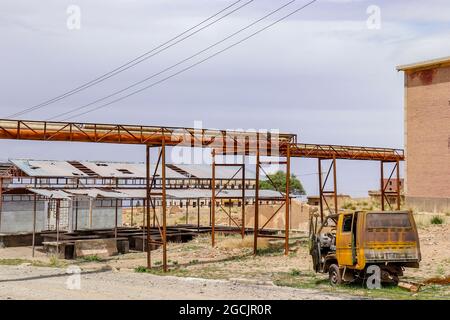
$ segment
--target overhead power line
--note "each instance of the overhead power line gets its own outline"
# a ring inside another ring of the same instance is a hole
[[[195,29],[223,13],[244,0],[238,0],[192,27],[165,42],[137,57],[102,75],[73,89],[53,98],[10,115],[6,118],[13,118],[42,108],[71,96],[77,93],[85,90],[135,66],[164,51],[189,38],[223,19],[253,2],[254,0],[250,0],[245,3],[197,30]],[[194,32],[187,34],[194,29]]]
[[[276,9],[246,26],[233,33],[219,41],[216,42],[188,57],[166,68],[122,89],[114,92],[108,95],[91,102],[62,113],[47,119],[48,120],[53,120],[60,117],[63,117],[72,113],[78,111],[85,109],[100,102],[124,92],[128,90],[152,79],[166,72],[171,70],[180,65],[188,61],[217,46],[244,31],[252,27],[267,18],[278,12],[297,0],[292,0]]]
[[[291,12],[249,35],[231,45],[226,47],[207,57],[164,78],[150,84],[138,90],[132,92],[126,95],[86,111],[77,114],[63,120],[68,120],[87,114],[106,107],[112,104],[116,103],[141,92],[157,85],[170,79],[195,67],[203,63],[240,44],[266,30],[302,10],[316,2],[318,0],[313,0]],[[286,4],[281,7],[285,7],[287,4]],[[291,3],[291,1],[287,3]]]

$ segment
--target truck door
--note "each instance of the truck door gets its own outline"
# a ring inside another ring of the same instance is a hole
[[[356,263],[355,250],[355,237],[356,233],[354,228],[356,228],[355,221],[355,213],[351,213],[347,214],[343,214],[340,218],[337,231],[336,236],[336,249],[337,257],[339,265],[344,266],[351,266]]]

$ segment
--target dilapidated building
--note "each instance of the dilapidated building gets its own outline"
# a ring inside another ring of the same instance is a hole
[[[420,210],[433,211],[447,211],[450,207],[450,57],[398,66],[397,71],[404,71],[405,104],[404,109],[404,125],[405,153],[406,160],[405,167],[405,188],[407,204]]]

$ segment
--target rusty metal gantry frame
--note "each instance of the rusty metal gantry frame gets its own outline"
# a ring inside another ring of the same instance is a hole
[[[401,197],[400,166],[400,162],[398,159],[394,162],[390,161],[380,161],[380,175],[381,179],[380,184],[380,194],[381,210],[384,211],[385,209],[385,204],[386,202],[392,211],[393,207],[390,201],[388,195],[394,195],[396,199],[396,210],[400,210],[401,206]],[[384,183],[384,167],[386,163],[395,163],[391,170],[388,179]],[[396,173],[396,184],[395,191],[386,191],[386,189],[392,180],[395,171]]]
[[[260,154],[258,150],[256,157],[256,170],[255,193],[255,206],[254,229],[254,255],[257,255],[258,237],[267,238],[284,239],[284,251],[285,255],[289,255],[289,243],[290,209],[290,161],[291,157],[290,150],[291,148],[289,143],[284,148],[285,161],[260,161]],[[268,181],[276,191],[280,192],[282,198],[262,198],[265,200],[275,200],[278,202],[282,202],[280,206],[264,224],[260,229],[259,224],[259,211],[260,199],[259,195],[260,185],[260,171],[262,170]],[[274,164],[281,165],[285,165],[286,169],[285,174],[285,178],[286,184],[284,192],[278,189],[274,182],[263,168],[263,164],[270,165]],[[285,226],[284,235],[267,235],[261,233],[263,230],[275,216],[279,213],[283,206],[285,207]]]
[[[323,224],[324,220],[324,209],[325,205],[330,214],[337,214],[338,212],[337,184],[337,177],[336,158],[334,155],[329,166],[324,180],[322,174],[322,161],[328,160],[326,159],[318,158],[318,169],[319,191],[319,206],[321,221]],[[326,190],[327,183],[330,176],[331,170],[333,173],[333,182],[331,190]],[[333,198],[334,211],[330,206],[327,200],[327,196],[329,196],[330,194]]]
[[[285,209],[286,219],[285,238],[285,253],[288,253],[289,221],[289,194],[290,162],[291,157],[325,159],[333,159],[334,171],[336,170],[336,159],[363,160],[372,160],[381,161],[382,165],[381,185],[383,186],[383,164],[389,162],[396,162],[397,175],[399,179],[399,162],[404,160],[403,150],[396,149],[312,144],[297,143],[297,136],[293,134],[277,134],[276,142],[278,154],[272,154],[272,140],[269,133],[261,138],[259,132],[255,135],[249,132],[200,129],[200,136],[197,129],[177,127],[164,127],[133,125],[37,121],[0,119],[0,139],[21,140],[105,143],[146,145],[146,186],[147,248],[147,264],[151,267],[150,245],[157,242],[150,237],[150,212],[153,208],[154,228],[156,220],[162,241],[157,243],[163,245],[163,268],[167,271],[166,202],[166,186],[165,179],[166,146],[183,146],[212,148],[216,154],[228,155],[257,156],[255,204],[254,251],[257,252],[257,239],[261,230],[258,223],[259,213],[259,183],[260,155],[285,157],[286,171]],[[160,147],[159,159],[152,178],[150,182],[150,147]],[[162,171],[162,192],[152,192],[155,180],[156,171],[160,164]],[[162,226],[157,218],[154,197],[160,197],[162,201]],[[256,146],[251,144],[249,138],[256,137]],[[382,186],[382,200],[386,194]],[[334,192],[335,199],[337,195],[335,187]],[[398,193],[400,191],[398,178]],[[384,209],[384,199],[381,207]],[[241,139],[241,145],[237,142]]]
[[[211,190],[212,192],[210,204],[211,208],[211,239],[212,247],[216,246],[215,245],[216,209],[216,199],[226,199],[231,201],[233,199],[241,199],[241,226],[233,219],[231,211],[227,212],[220,203],[220,209],[229,217],[229,221],[234,223],[238,229],[241,234],[242,240],[245,236],[245,207],[246,203],[245,196],[245,159],[242,164],[236,164],[216,163],[216,153],[214,148],[211,153],[212,157],[212,171]],[[226,181],[225,185],[222,186],[216,194],[216,167],[238,167],[238,169],[229,179],[225,179]],[[241,182],[242,190],[240,197],[220,196],[219,195],[225,188],[240,172],[241,174]],[[231,209],[231,203],[230,206]]]

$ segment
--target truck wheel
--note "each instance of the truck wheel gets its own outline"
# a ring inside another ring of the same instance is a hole
[[[331,264],[329,268],[329,276],[330,284],[333,286],[339,285],[342,283],[342,279],[339,267],[335,264]]]

